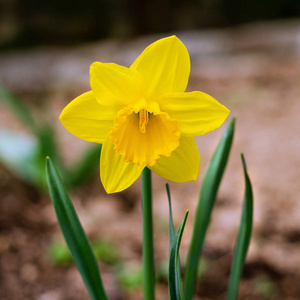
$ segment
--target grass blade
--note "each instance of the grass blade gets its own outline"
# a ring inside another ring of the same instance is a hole
[[[231,148],[234,133],[235,121],[234,117],[230,122],[223,134],[211,160],[205,175],[199,197],[195,218],[192,238],[187,261],[184,286],[184,293],[186,300],[191,300],[193,296],[197,279],[197,271],[200,257],[207,229],[208,228],[212,211],[215,201],[218,189],[221,181]]]
[[[86,286],[92,300],[108,300],[104,290],[96,259],[86,235],[81,225],[73,205],[66,191],[63,183],[61,179],[49,157],[46,158],[46,171],[49,189],[51,197],[55,210],[60,227],[70,250],[76,265]]]
[[[187,211],[180,225],[174,238],[173,244],[171,248],[169,262],[169,292],[170,300],[182,300],[183,298],[182,294],[181,294],[180,290],[182,290],[180,277],[179,279],[177,274],[181,272],[179,271],[178,273],[179,257],[179,249],[182,236],[185,225],[189,211]]]
[[[239,282],[241,275],[250,241],[251,232],[252,230],[253,208],[253,196],[251,183],[247,171],[246,163],[243,154],[241,154],[242,159],[245,181],[245,190],[244,194],[242,214],[238,235],[236,242],[231,270],[228,291],[227,300],[235,300],[238,292]]]

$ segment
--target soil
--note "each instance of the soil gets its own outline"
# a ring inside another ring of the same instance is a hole
[[[199,190],[208,163],[222,133],[231,118],[235,116],[237,120],[234,142],[227,168],[223,178],[204,248],[201,272],[195,299],[225,299],[234,245],[239,224],[244,185],[240,153],[244,152],[254,192],[254,224],[251,243],[241,281],[238,299],[283,299],[287,300],[300,299],[300,203],[299,198],[300,156],[299,121],[300,101],[300,23],[294,22],[254,24],[231,29],[175,33],[187,45],[191,58],[192,69],[188,90],[200,90],[213,96],[232,111],[225,124],[213,132],[196,138],[201,156],[201,170],[197,182],[178,184],[170,183],[175,226],[178,226],[187,208],[190,212],[181,247],[181,256],[184,263],[190,241]],[[53,263],[49,255],[49,247],[54,242],[63,240],[50,199],[46,191],[42,192],[20,179],[5,167],[0,167],[0,298],[7,300],[72,300],[89,298],[79,274],[74,265],[61,266]],[[133,40],[111,40],[70,48],[42,48],[10,53],[0,53],[0,78],[4,85],[22,97],[38,118],[42,108],[45,117],[54,124],[65,163],[71,166],[82,150],[89,146],[67,132],[59,122],[58,117],[63,107],[76,96],[89,89],[89,66],[93,61],[114,62],[129,66],[144,48],[160,36],[147,36]],[[103,240],[111,242],[118,251],[124,270],[131,272],[141,268],[141,240],[140,180],[121,194],[106,195],[98,177],[96,172],[93,179],[69,193],[87,234],[92,241]],[[165,188],[165,180],[153,174],[153,194],[155,258],[158,270],[164,270],[168,255],[168,206]],[[142,299],[142,289],[140,284],[133,288],[123,288],[119,269],[110,262],[99,261],[102,277],[109,299]],[[0,127],[27,132],[21,122],[5,107],[1,104]],[[156,296],[158,300],[168,299],[167,281],[163,271],[159,271]]]

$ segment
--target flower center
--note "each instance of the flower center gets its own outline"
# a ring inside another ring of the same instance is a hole
[[[180,132],[176,121],[171,119],[168,114],[161,112],[156,114],[148,109],[140,108],[135,112],[131,107],[126,107],[120,110],[114,121],[114,126],[110,132],[109,135],[115,146],[115,151],[119,154],[123,156],[126,162],[132,162],[141,165],[153,166],[158,161],[161,156],[169,157],[174,150],[179,146]]]
[[[142,133],[146,133],[146,125],[148,124],[149,120],[149,114],[147,110],[143,109],[142,108],[139,112],[139,126],[140,130]]]

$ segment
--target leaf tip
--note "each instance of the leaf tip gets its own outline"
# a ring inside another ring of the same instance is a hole
[[[166,187],[167,195],[169,203],[170,205],[171,200],[171,196],[169,184],[167,183],[166,182]]]
[[[48,156],[47,155],[45,159],[46,163],[46,168],[48,168],[51,163],[52,165],[52,161],[50,157]]]
[[[243,153],[241,153],[241,158],[243,166],[244,171],[247,172],[247,168],[245,158]]]
[[[185,215],[185,217],[186,219],[189,213],[189,209],[187,209]]]
[[[233,128],[235,127],[236,119],[236,117],[233,117],[230,122],[229,125],[230,126]]]

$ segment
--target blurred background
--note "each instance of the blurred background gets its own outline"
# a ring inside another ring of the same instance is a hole
[[[210,94],[231,110],[228,120],[219,129],[196,139],[201,156],[201,170],[197,182],[178,184],[170,183],[175,226],[179,224],[187,208],[191,210],[182,241],[181,254],[183,266],[189,245],[199,190],[207,165],[226,125],[233,116],[237,117],[235,137],[229,161],[218,195],[199,270],[199,279],[195,299],[225,299],[235,239],[239,224],[244,185],[240,154],[244,151],[254,191],[254,225],[251,243],[240,287],[239,299],[300,299],[300,184],[299,127],[300,91],[300,2],[296,0],[259,1],[213,0],[144,0],[100,0],[72,1],[0,0],[0,291],[1,299],[73,300],[89,298],[62,238],[47,190],[44,170],[45,156],[50,155],[57,165],[98,258],[105,287],[110,299],[142,299],[141,256],[141,238],[140,185],[139,181],[122,193],[106,196],[99,179],[99,146],[79,140],[64,129],[58,119],[60,112],[72,99],[89,89],[89,67],[94,61],[113,62],[129,66],[147,45],[164,36],[175,34],[182,40],[190,53],[192,65],[188,91],[199,90]],[[155,259],[157,267],[157,299],[167,299],[168,207],[164,180],[153,174],[155,230]]]
[[[136,0],[115,0],[59,1],[55,0],[44,2],[33,0],[24,1],[18,0],[0,0],[0,46],[5,48],[37,46],[42,44],[51,45],[62,45],[78,43],[114,37],[122,38],[154,33],[168,32],[172,30],[201,29],[205,28],[233,26],[255,21],[297,18],[300,14],[300,6],[299,1],[293,0],[262,1],[256,0],[239,1],[235,0],[224,1],[220,0],[165,0],[161,1],[155,0],[140,1]]]

